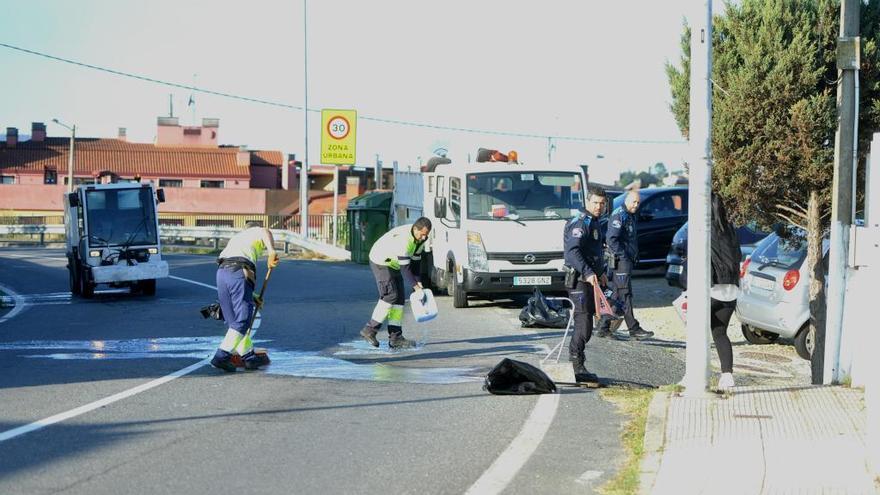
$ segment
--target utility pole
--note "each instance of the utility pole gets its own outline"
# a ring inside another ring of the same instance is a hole
[[[839,79],[837,90],[838,129],[835,138],[835,166],[834,170],[826,322],[817,329],[816,340],[811,362],[812,384],[824,384],[837,383],[839,379],[840,346],[845,298],[847,263],[850,241],[849,236],[854,214],[855,182],[854,174],[857,169],[858,149],[858,73],[860,65],[860,45],[859,30],[861,1],[857,0],[842,0],[840,14],[840,34],[837,47],[837,63]]]
[[[710,314],[710,240],[711,152],[711,120],[712,112],[711,83],[712,61],[712,0],[704,0],[702,9],[693,13],[691,25],[690,111],[689,119],[690,163],[691,184],[689,188],[688,225],[688,298],[685,376],[682,382],[687,396],[699,396],[705,394],[708,386]]]
[[[308,239],[308,210],[309,202],[308,198],[309,188],[309,178],[308,174],[309,162],[308,129],[308,68],[307,57],[308,53],[307,46],[307,0],[303,0],[303,22],[304,44],[304,146],[304,160],[301,167],[300,174],[300,206],[301,226],[300,233],[304,239]]]
[[[71,131],[71,135],[69,145],[68,170],[68,178],[67,191],[72,193],[74,185],[74,153],[75,149],[76,127],[75,123],[69,126],[61,122],[56,118],[53,118],[52,121],[57,124]]]

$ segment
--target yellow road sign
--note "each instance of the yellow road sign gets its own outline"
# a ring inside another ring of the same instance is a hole
[[[353,110],[322,109],[321,159],[321,163],[331,165],[354,165],[356,158],[356,142],[357,112]]]

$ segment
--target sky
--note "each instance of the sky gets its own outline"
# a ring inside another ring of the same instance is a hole
[[[21,134],[30,134],[31,122],[45,122],[49,136],[68,136],[70,131],[51,122],[53,118],[77,126],[78,137],[115,137],[119,127],[126,127],[129,141],[152,142],[156,134],[156,117],[169,115],[169,98],[182,124],[189,125],[206,117],[220,119],[220,144],[245,145],[252,149],[277,149],[304,159],[307,138],[310,164],[320,163],[320,108],[357,110],[357,163],[373,166],[378,156],[386,166],[396,160],[403,169],[424,162],[440,147],[455,161],[467,160],[479,147],[517,151],[523,163],[589,164],[592,181],[613,182],[623,170],[642,171],[661,161],[670,170],[681,169],[686,147],[669,109],[671,96],[663,65],[668,61],[677,65],[680,57],[679,39],[687,16],[704,2],[681,0],[549,0],[545,1],[447,0],[308,0],[302,1],[153,0],[146,2],[107,0],[0,0],[0,43],[152,79],[296,107],[289,108],[212,95],[121,76],[0,47],[0,127],[18,127]],[[307,136],[304,117],[306,73],[309,115]]]

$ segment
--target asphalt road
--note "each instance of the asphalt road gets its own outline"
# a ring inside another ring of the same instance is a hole
[[[619,436],[625,418],[595,390],[569,389],[553,396],[493,396],[480,389],[486,372],[504,357],[536,363],[561,337],[561,330],[520,328],[517,315],[525,300],[473,301],[470,309],[452,309],[450,298],[439,297],[440,316],[418,325],[406,310],[405,334],[425,344],[412,351],[372,350],[357,337],[376,300],[375,286],[368,267],[349,263],[284,260],[273,274],[257,339],[274,361],[266,370],[228,374],[204,364],[225,331],[220,322],[202,319],[197,310],[215,299],[213,257],[169,254],[172,278],[160,280],[155,298],[119,291],[99,292],[92,301],[69,297],[63,251],[4,248],[0,250],[0,290],[15,294],[17,308],[0,310],[0,493],[214,493],[244,490],[249,493],[455,493],[501,490],[505,493],[544,493],[591,492],[613,475],[624,458]],[[588,367],[615,386],[648,387],[677,382],[683,374],[682,345],[658,340],[640,343],[595,339],[588,344]]]

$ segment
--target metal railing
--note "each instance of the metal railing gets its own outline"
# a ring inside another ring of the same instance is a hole
[[[194,227],[163,225],[160,228],[160,237],[164,240],[173,242],[181,240],[194,240],[198,239],[210,241],[214,249],[219,249],[223,240],[227,240],[241,230],[235,227],[215,226],[204,226]],[[288,230],[278,229],[271,229],[277,245],[282,244],[285,253],[289,253],[291,244],[335,259],[350,259],[350,253],[342,247],[331,245],[311,236],[306,240],[299,234]],[[64,225],[42,225],[28,224],[10,225],[0,225],[0,236],[29,235],[35,240],[39,239],[41,245],[45,244],[47,235],[64,237],[65,231]]]
[[[196,228],[208,228],[227,227],[236,231],[243,229],[246,223],[253,221],[272,230],[282,230],[297,233],[301,232],[301,219],[299,215],[287,215],[207,214],[203,215],[187,214],[180,215],[160,213],[159,218],[161,236],[166,237],[161,231],[167,227]],[[57,234],[64,235],[62,215],[0,215],[0,234],[13,235],[28,235],[34,240],[39,239],[41,244],[45,242],[47,235]],[[345,214],[337,216],[337,234],[335,244],[333,240],[333,214],[322,214],[308,216],[309,240],[346,249],[349,245],[349,227]],[[19,230],[18,227],[34,227],[26,230]]]

